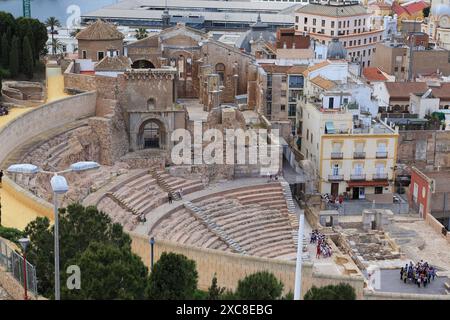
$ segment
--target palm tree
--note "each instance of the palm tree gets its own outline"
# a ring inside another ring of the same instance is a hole
[[[56,17],[50,17],[45,21],[45,25],[48,27],[50,27],[51,32],[51,36],[52,40],[51,41],[52,45],[54,44],[54,38],[55,28],[57,27],[61,27],[61,25],[59,21]],[[54,56],[56,54],[56,50],[55,46],[52,46],[52,52]]]
[[[63,46],[62,42],[57,39],[53,39],[52,42],[52,50],[54,55],[55,55],[59,52],[62,53],[63,51]]]
[[[139,28],[135,30],[136,34],[135,37],[139,40],[146,38],[148,35],[148,33],[146,29],[144,28]]]
[[[82,29],[78,28],[76,29],[71,32],[70,31],[70,36],[73,38],[77,37],[76,36],[81,30]]]

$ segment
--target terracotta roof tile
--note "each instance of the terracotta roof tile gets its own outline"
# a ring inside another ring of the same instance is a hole
[[[330,80],[324,78],[320,76],[317,76],[309,81],[313,82],[312,83],[320,87],[325,90],[329,90],[336,86],[336,83]]]
[[[125,71],[125,70],[130,68],[131,66],[131,62],[130,58],[122,56],[118,56],[114,57],[106,57],[96,64],[95,69],[95,71]]]
[[[379,68],[373,67],[368,67],[363,69],[363,76],[369,81],[384,81],[388,80],[388,79]]]
[[[307,68],[303,73],[306,76],[311,72],[322,68],[330,64],[330,62],[326,60],[326,61],[321,62],[313,65]]]
[[[119,40],[124,39],[124,35],[119,31],[117,29],[115,25],[106,22],[99,19],[97,21],[79,32],[76,36],[76,40]]]
[[[410,96],[410,93],[425,93],[428,89],[428,85],[424,82],[384,82],[385,85],[390,97],[390,99],[395,100],[409,100]]]

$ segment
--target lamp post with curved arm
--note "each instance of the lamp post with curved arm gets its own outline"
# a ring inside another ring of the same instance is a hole
[[[53,193],[54,215],[54,233],[55,279],[55,300],[60,300],[60,272],[59,249],[59,224],[58,205],[57,196],[66,193],[68,190],[68,185],[66,179],[61,174],[72,172],[80,172],[99,168],[100,166],[98,163],[90,161],[84,161],[72,164],[69,168],[61,171],[53,172],[42,170],[38,166],[30,164],[15,164],[8,167],[7,172],[17,174],[36,174],[40,173],[53,175],[50,181]]]

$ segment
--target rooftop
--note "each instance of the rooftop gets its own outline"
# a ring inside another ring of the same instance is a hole
[[[76,40],[120,40],[124,39],[124,35],[119,31],[117,29],[115,25],[106,22],[99,19],[98,20],[79,32],[76,36]]]
[[[386,82],[384,83],[389,94],[391,100],[409,100],[410,94],[413,93],[413,94],[418,93],[422,93],[426,92],[428,88],[426,83],[422,82]]]
[[[325,16],[336,17],[341,17],[363,15],[368,15],[367,9],[363,6],[359,4],[355,3],[349,4],[344,4],[341,2],[331,2],[328,4],[325,3],[321,4],[315,3],[311,3],[300,8],[295,12],[299,13]]]
[[[329,90],[335,87],[336,85],[336,83],[323,77],[319,75],[312,79],[310,81],[317,86],[325,90]]]
[[[363,69],[363,76],[369,81],[384,81],[388,80],[388,79],[380,69],[376,67],[368,67]]]
[[[114,57],[106,57],[96,64],[95,69],[95,71],[124,71],[130,68],[131,66],[131,59],[127,57],[123,56],[116,56]]]

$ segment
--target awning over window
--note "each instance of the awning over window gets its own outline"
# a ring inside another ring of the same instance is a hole
[[[335,130],[334,125],[332,121],[325,123],[325,127],[326,133],[330,134],[334,134],[335,132]]]

